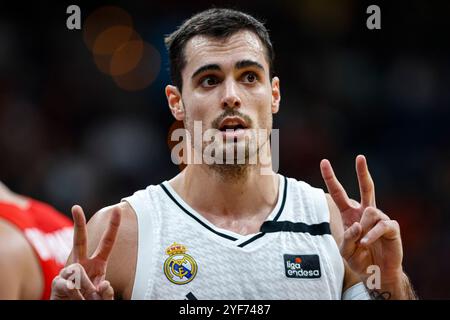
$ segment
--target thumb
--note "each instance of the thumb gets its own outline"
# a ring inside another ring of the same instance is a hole
[[[105,280],[101,282],[98,287],[98,292],[100,296],[101,296],[103,300],[113,300],[114,298],[114,291],[109,281]]]
[[[353,254],[356,249],[357,244],[356,244],[360,237],[362,232],[362,227],[359,222],[354,222],[352,226],[347,229],[344,233],[344,238],[342,243],[340,247],[340,252],[342,257],[346,260],[348,260]]]

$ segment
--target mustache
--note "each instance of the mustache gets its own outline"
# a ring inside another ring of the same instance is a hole
[[[222,121],[227,117],[239,117],[243,119],[245,121],[249,128],[253,127],[253,122],[251,118],[237,110],[231,109],[226,109],[224,113],[223,113],[213,121],[211,127],[215,129],[219,129],[219,126]]]

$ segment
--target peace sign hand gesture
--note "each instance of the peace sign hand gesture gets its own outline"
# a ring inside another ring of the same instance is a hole
[[[62,269],[60,273],[53,281],[51,299],[56,300],[112,300],[114,296],[114,292],[109,282],[105,280],[105,275],[109,257],[115,242],[120,224],[121,215],[120,208],[115,207],[112,212],[108,227],[106,229],[98,246],[92,256],[87,257],[87,241],[88,237],[86,223],[86,219],[83,210],[80,206],[76,205],[72,207],[72,214],[74,222],[73,259],[74,263]]]
[[[352,270],[358,274],[364,282],[368,277],[367,268],[372,265],[379,266],[381,275],[381,283],[390,286],[396,284],[403,279],[402,261],[403,255],[399,225],[376,207],[374,183],[369,173],[365,157],[360,155],[356,157],[356,169],[361,197],[361,203],[349,199],[345,190],[337,179],[329,161],[324,159],[320,165],[322,176],[326,184],[329,194],[334,201],[340,212],[344,226],[344,238],[340,248],[341,254]]]

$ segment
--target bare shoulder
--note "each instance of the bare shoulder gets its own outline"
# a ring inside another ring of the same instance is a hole
[[[88,253],[92,254],[98,245],[111,217],[111,213],[116,209],[120,209],[121,215],[120,225],[116,240],[109,259],[106,275],[106,279],[110,281],[117,295],[124,299],[130,299],[134,280],[137,257],[137,220],[135,212],[128,202],[122,202],[112,206],[106,207],[98,211],[89,221],[87,225],[89,239],[88,240]]]
[[[132,240],[133,236],[136,235],[137,230],[137,226],[136,215],[134,211],[128,202],[122,202],[117,204],[103,208],[93,215],[89,220],[87,226],[89,236],[92,232],[93,237],[100,239],[108,224],[111,217],[112,212],[116,209],[120,209],[121,219],[118,236],[116,243],[118,244],[127,240]],[[91,249],[94,250],[95,248]]]
[[[325,193],[328,205],[330,216],[330,227],[332,234],[336,241],[339,246],[343,240],[344,228],[341,216],[339,209],[330,195],[331,194]]]
[[[11,264],[19,262],[25,256],[26,250],[29,245],[24,237],[18,229],[8,222],[3,219],[0,219],[0,256],[2,257],[1,261],[3,267],[7,263]]]
[[[7,221],[0,219],[0,284],[0,299],[36,299],[40,298],[43,283],[41,277],[41,272],[38,264],[35,258],[33,250],[21,231]]]

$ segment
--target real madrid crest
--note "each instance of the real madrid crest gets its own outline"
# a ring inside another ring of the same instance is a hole
[[[170,256],[165,260],[164,267],[164,272],[169,281],[176,284],[181,285],[188,283],[194,279],[197,273],[197,263],[190,255],[186,254],[187,248],[183,245],[175,242],[167,248],[166,253]]]

